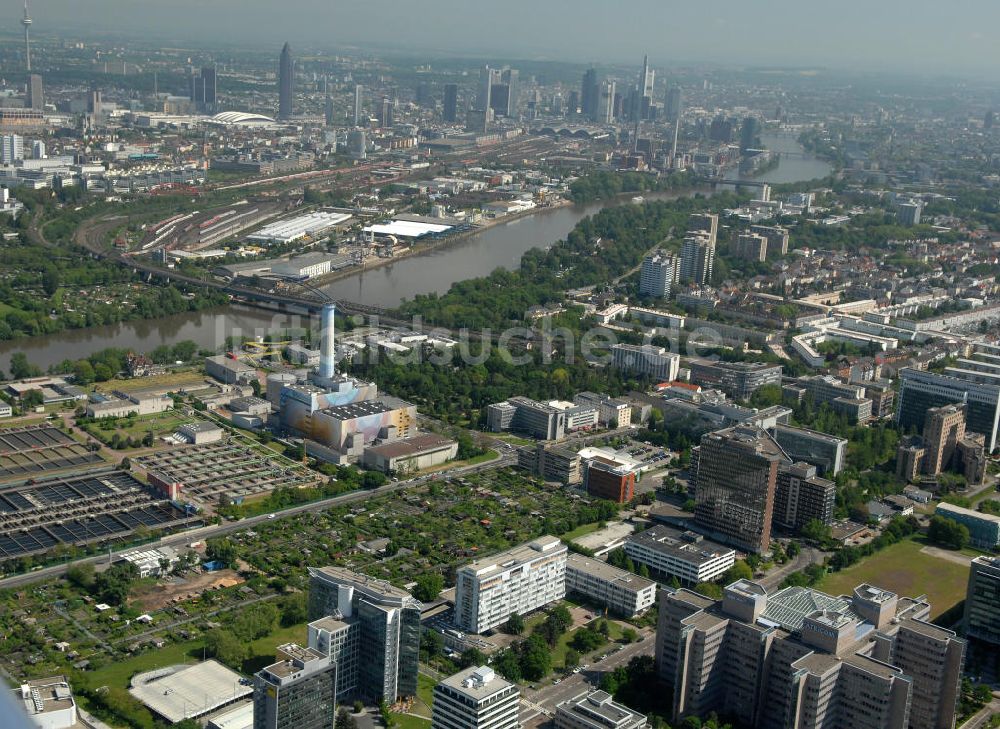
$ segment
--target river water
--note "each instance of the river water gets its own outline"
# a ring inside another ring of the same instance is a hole
[[[516,269],[523,253],[534,247],[543,247],[565,237],[580,220],[608,205],[622,204],[623,199],[582,205],[566,206],[494,226],[453,244],[340,279],[322,288],[334,298],[383,307],[392,307],[421,293],[446,292],[454,282],[485,275],[499,267]],[[78,359],[109,346],[148,352],[160,345],[192,340],[205,349],[219,350],[228,336],[254,335],[306,324],[301,317],[273,313],[250,307],[234,305],[149,320],[122,323],[0,343],[0,370],[8,373],[10,355],[21,350],[32,363],[44,369],[68,359]],[[791,135],[763,134],[762,143],[771,150],[794,153],[783,157],[777,167],[754,179],[774,183],[793,182],[824,177],[832,169],[825,162],[810,156],[801,156],[802,148]],[[646,194],[646,199],[667,199],[676,197],[676,193]]]

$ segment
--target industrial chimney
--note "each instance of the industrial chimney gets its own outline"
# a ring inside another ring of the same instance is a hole
[[[320,361],[318,374],[321,378],[330,379],[334,377],[336,368],[335,333],[335,312],[336,308],[334,303],[324,304],[321,315],[321,328]]]

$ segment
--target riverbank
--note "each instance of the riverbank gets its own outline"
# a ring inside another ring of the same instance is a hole
[[[362,266],[343,269],[310,279],[310,285],[320,287],[401,261],[407,259],[446,249],[472,237],[479,235],[494,227],[537,215],[548,213],[575,204],[561,197],[557,202],[497,218],[493,218],[473,228],[442,237],[416,243],[400,254],[389,257],[376,257],[365,262]]]

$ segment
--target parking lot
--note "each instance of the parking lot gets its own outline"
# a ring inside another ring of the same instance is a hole
[[[63,469],[104,462],[101,457],[57,428],[47,424],[43,425],[6,429],[0,432],[0,480],[10,480]]]

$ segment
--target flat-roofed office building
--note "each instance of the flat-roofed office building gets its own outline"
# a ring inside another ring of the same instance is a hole
[[[643,729],[647,724],[646,717],[615,701],[611,695],[601,690],[588,690],[557,705],[554,723],[555,729]]]
[[[675,578],[684,585],[692,585],[717,579],[735,564],[736,553],[733,549],[706,539],[701,535],[691,531],[685,531],[664,525],[655,525],[649,529],[629,536],[624,542],[624,550],[633,561],[647,566],[653,575],[666,579]]]
[[[311,648],[303,648],[293,643],[278,647],[277,661],[257,672],[254,678],[254,729],[330,729],[335,713],[336,664],[330,658]]]
[[[520,692],[516,685],[497,675],[492,668],[485,666],[468,668],[443,680],[435,686],[431,725],[433,729],[515,729],[520,726],[519,719]]]
[[[596,559],[574,553],[567,556],[566,575],[566,592],[577,594],[617,615],[632,617],[655,605],[657,585],[654,581]]]

